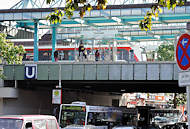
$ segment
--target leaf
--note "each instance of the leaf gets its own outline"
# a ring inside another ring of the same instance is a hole
[[[159,7],[158,6],[158,10],[161,14],[163,12],[161,8]]]

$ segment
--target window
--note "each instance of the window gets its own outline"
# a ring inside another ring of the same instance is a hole
[[[24,120],[16,119],[0,119],[0,129],[16,129],[14,128],[18,129],[21,129],[23,121]]]
[[[47,123],[48,129],[57,129],[57,125],[55,120],[47,120]]]
[[[35,129],[47,129],[46,126],[46,120],[34,120],[34,125]]]

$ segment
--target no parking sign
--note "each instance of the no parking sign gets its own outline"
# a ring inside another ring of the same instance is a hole
[[[188,70],[190,66],[190,35],[188,34],[182,34],[179,39],[176,47],[176,55],[177,63],[179,67],[182,71],[183,72],[179,72],[179,78],[178,80],[179,86],[186,86],[190,85],[190,72],[186,70]]]
[[[190,35],[188,34],[182,34],[179,39],[176,47],[176,57],[178,65],[181,70],[187,70],[190,66]]]

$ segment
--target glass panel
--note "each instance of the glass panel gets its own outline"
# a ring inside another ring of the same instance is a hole
[[[60,126],[63,127],[74,124],[77,125],[84,125],[85,123],[85,118],[86,114],[85,109],[86,111],[85,107],[77,106],[63,106],[62,109],[63,109],[62,111],[60,123]]]
[[[186,6],[185,9],[186,7],[186,12],[184,13],[189,13],[190,7],[190,6]]]
[[[17,119],[0,119],[0,129],[21,129],[23,122],[23,120]]]
[[[55,120],[47,120],[47,123],[48,129],[57,129],[57,125]]]
[[[90,17],[90,12],[88,11],[87,10],[84,17]],[[79,17],[79,12],[78,15]]]
[[[122,16],[127,15],[131,15],[132,11],[131,9],[123,9],[122,8],[121,13]]]
[[[100,11],[98,10],[92,10],[91,13],[92,18],[93,17],[100,16]]]
[[[185,13],[185,7],[176,7],[175,9],[175,13]]]
[[[112,9],[111,11],[111,15],[114,16],[120,16],[121,11],[119,10],[121,9]]]
[[[174,12],[171,8],[169,11],[167,7],[164,7],[163,10],[164,13],[167,14],[173,14]]]
[[[43,19],[47,17],[51,12],[42,12],[42,14],[41,14]]]
[[[101,10],[101,16],[110,16],[111,10]]]
[[[31,19],[31,13],[23,13],[23,19]]]
[[[4,13],[4,20],[13,20],[13,13]]]
[[[41,19],[42,17],[41,16],[41,12],[33,12],[32,14],[32,18],[35,19]]]
[[[17,20],[22,19],[22,13],[14,13],[14,20]]]
[[[146,15],[147,10],[148,11],[152,11],[151,10],[150,8],[142,8],[142,15]]]
[[[4,20],[3,17],[4,19],[4,14],[2,14],[4,13],[0,14],[0,20]]]
[[[62,34],[57,34],[56,37],[57,40],[62,39],[62,36],[61,38]]]
[[[46,121],[44,120],[34,120],[34,125],[35,129],[46,129]]]
[[[74,17],[80,17],[79,12],[80,11],[74,11],[73,16]]]
[[[134,8],[136,9],[132,9],[132,15],[141,15],[141,9],[140,9]]]

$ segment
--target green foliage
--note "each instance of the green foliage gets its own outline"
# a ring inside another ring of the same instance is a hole
[[[158,56],[158,60],[161,61],[174,61],[174,45],[170,44],[163,44],[159,46],[157,52]]]
[[[80,10],[79,13],[79,14],[82,19],[88,9],[88,11],[92,10],[92,7],[90,3],[86,0],[65,0],[66,4],[65,8],[63,13],[62,10],[55,10],[55,12],[47,16],[47,21],[48,19],[51,24],[57,24],[58,22],[60,23],[64,15],[64,14],[69,18],[71,18],[73,16],[73,12],[76,10]],[[156,18],[158,17],[161,12],[162,14],[162,9],[159,7],[166,7],[169,9],[170,9],[174,10],[176,6],[182,6],[188,1],[186,0],[157,0],[157,4],[156,4],[151,7],[151,11],[148,11],[145,16],[144,19],[139,21],[139,27],[143,30],[148,31],[146,30],[151,30],[152,23],[152,19],[153,17]],[[95,0],[96,2],[97,9],[106,9],[107,0]],[[46,0],[46,3],[51,4],[49,3],[56,1],[54,0]],[[80,4],[80,9],[79,7]]]
[[[177,106],[183,105],[187,103],[187,97],[186,93],[180,93],[182,94],[178,93],[175,93],[173,100],[169,100],[168,104],[173,104],[175,109],[176,107]]]
[[[4,63],[11,64],[21,64],[22,62],[22,57],[23,59],[22,54],[26,53],[25,52],[24,47],[20,45],[21,46],[14,46],[14,44],[7,40],[6,39],[6,35],[2,33],[0,33],[0,64]],[[1,78],[5,77],[2,75],[2,69],[0,69],[0,78]]]
[[[47,16],[47,21],[48,19],[50,23],[53,24],[61,23],[62,17],[63,19],[64,13],[69,19],[73,16],[73,12],[76,10],[80,10],[79,13],[80,17],[83,18],[83,15],[84,17],[86,11],[91,11],[92,9],[92,8],[91,4],[86,1],[88,0],[65,0],[66,4],[65,8],[63,9],[65,10],[54,10],[56,11],[52,13]],[[107,0],[96,0],[97,5],[97,9],[104,9],[106,8]],[[54,1],[55,0],[46,0],[46,4],[47,2],[48,4]],[[80,9],[79,7],[80,5]]]
[[[177,94],[176,101],[177,106],[183,105],[186,104],[187,100],[186,94],[184,93],[182,94]]]
[[[146,30],[144,31],[151,30],[152,23],[152,19],[153,17],[156,18],[160,15],[158,14],[163,12],[162,11],[160,7],[160,6],[165,7],[167,7],[170,11],[170,9],[174,10],[176,6],[183,6],[185,2],[186,4],[187,0],[158,0],[156,5],[154,5],[151,7],[151,11],[150,12],[148,11],[145,16],[144,19],[139,21],[139,26],[141,29],[142,30]]]

